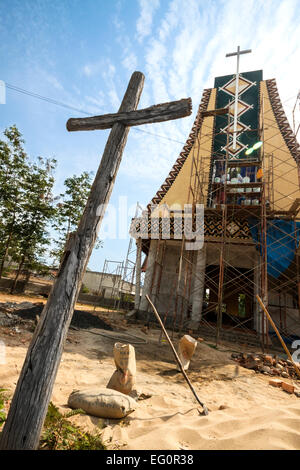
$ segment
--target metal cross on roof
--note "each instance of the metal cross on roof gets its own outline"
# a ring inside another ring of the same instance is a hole
[[[250,49],[242,51],[240,50],[240,46],[237,47],[237,52],[231,53],[226,54],[226,57],[237,56],[237,65],[236,76],[235,91],[234,112],[234,116],[233,143],[233,147],[234,151],[236,149],[237,129],[237,124],[238,106],[239,84],[239,63],[240,55],[243,54],[250,53],[253,51]]]

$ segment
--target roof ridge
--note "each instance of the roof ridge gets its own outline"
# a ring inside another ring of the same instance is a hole
[[[284,140],[294,159],[299,166],[300,162],[300,146],[293,131],[290,126],[290,124],[286,116],[280,97],[277,86],[276,79],[270,79],[266,80],[267,90],[268,90],[271,106],[277,123],[282,136],[283,136]]]
[[[203,122],[203,118],[200,113],[207,109],[212,90],[212,88],[208,89],[204,89],[198,111],[191,130],[189,135],[183,148],[175,162],[169,174],[160,188],[150,202],[147,207],[149,210],[151,204],[158,204],[163,198],[174,182],[176,178],[183,166],[192,148]]]

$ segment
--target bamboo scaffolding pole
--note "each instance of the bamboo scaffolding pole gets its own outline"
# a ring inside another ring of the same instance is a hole
[[[182,366],[181,362],[169,336],[165,328],[155,307],[151,301],[148,295],[146,295],[146,298],[150,304],[157,319],[166,337],[167,341],[168,341],[173,353],[182,373],[192,392],[198,403],[200,404],[203,409],[203,413],[204,415],[208,415],[208,410],[205,404],[201,402],[195,390]]]
[[[256,297],[268,320],[272,326],[286,353],[289,359],[292,363],[295,370],[299,378],[300,378],[300,371],[294,361],[288,349],[279,332],[276,326],[269,313],[261,299],[257,294]]]

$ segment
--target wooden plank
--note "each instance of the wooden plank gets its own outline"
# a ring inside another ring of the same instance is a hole
[[[227,164],[229,168],[230,167],[234,167],[238,168],[241,167],[245,167],[260,166],[261,164],[261,162],[256,160],[234,160],[228,160]],[[218,161],[217,159],[216,162]],[[221,162],[222,164],[222,161]]]
[[[119,112],[115,114],[109,114],[84,118],[72,118],[68,120],[66,126],[69,131],[93,130],[98,129],[107,129],[112,127],[116,123],[120,123],[126,126],[136,126],[150,123],[154,123],[177,119],[188,116],[192,113],[192,102],[190,98],[161,104],[140,110],[136,110],[128,112]]]
[[[126,142],[129,128],[117,122],[112,128],[83,214],[76,233],[72,234],[64,252],[63,258],[57,278],[44,309],[28,350],[22,370],[19,378],[5,425],[0,438],[0,449],[8,450],[36,449],[39,444],[40,435],[51,396],[67,333],[71,320],[85,270],[97,236],[104,213],[104,205],[99,213],[100,206],[108,203],[111,194]],[[120,112],[133,110],[137,107],[144,84],[144,75],[139,72],[134,72],[131,78],[120,108]]]
[[[226,186],[228,190],[231,188],[246,188],[257,187],[261,187],[263,183],[259,182],[249,183],[231,183],[227,182]],[[213,182],[212,185],[220,188],[224,188],[224,183],[221,183]],[[259,192],[258,193],[259,195]]]
[[[205,111],[201,111],[201,116],[204,117],[208,117],[218,115],[224,115],[228,113],[229,109],[230,108],[221,108],[212,110]]]
[[[299,208],[300,204],[300,198],[296,198],[294,202],[293,202],[291,206],[288,210],[289,213],[296,213]]]

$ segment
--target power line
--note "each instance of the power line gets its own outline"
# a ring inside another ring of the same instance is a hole
[[[37,93],[29,91],[11,84],[5,83],[5,86],[9,89],[44,101],[59,106],[69,109],[73,110],[86,115],[93,116],[93,114],[82,109],[77,108],[57,100],[37,94]],[[184,146],[186,142],[179,141],[168,137],[153,133],[139,128],[133,127],[133,130],[147,134],[156,137],[170,141],[175,143],[179,143]],[[293,96],[284,101],[283,104],[285,104],[289,101],[295,97]]]
[[[5,84],[7,88],[36,98],[45,101],[49,102],[49,103],[64,107],[70,109],[74,110],[81,113],[92,116],[92,114],[85,111],[66,104],[61,102],[38,94],[15,86],[7,83],[5,83]]]
[[[53,99],[48,97],[43,96],[38,94],[24,89],[7,83],[5,83],[5,84],[7,88],[20,93],[45,101],[58,106],[73,110],[86,115],[92,116],[95,115],[91,113],[64,103]],[[142,129],[140,129],[133,127],[134,130],[151,135],[153,136],[184,145],[186,143],[171,138],[153,133],[150,132]]]

